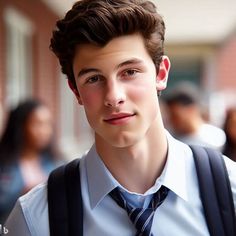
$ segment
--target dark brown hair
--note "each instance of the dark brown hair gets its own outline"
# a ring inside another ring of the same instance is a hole
[[[164,40],[165,26],[161,16],[157,13],[155,5],[152,2],[143,0],[82,0],[77,2],[73,5],[72,9],[68,11],[64,18],[58,21],[56,25],[57,29],[53,31],[50,48],[56,55],[59,59],[62,68],[62,72],[67,75],[68,79],[72,82],[73,86],[76,88],[75,80],[72,67],[75,51],[75,47],[78,45],[88,43],[100,46],[104,46],[111,40],[116,37],[135,33],[139,33],[143,36],[146,48],[158,70],[164,52],[163,45]]]

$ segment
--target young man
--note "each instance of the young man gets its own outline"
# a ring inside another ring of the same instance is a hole
[[[200,198],[195,167],[191,149],[186,145],[172,138],[164,128],[158,102],[158,93],[166,88],[168,74],[170,67],[169,59],[163,53],[163,47],[165,26],[162,19],[151,2],[144,0],[83,0],[77,2],[61,21],[57,22],[57,29],[53,34],[51,48],[58,57],[62,66],[62,70],[68,77],[69,84],[78,100],[79,104],[84,106],[87,118],[95,133],[95,142],[89,152],[83,156],[80,162],[80,171],[83,205],[83,235],[90,236],[175,235],[187,236],[192,235],[201,236],[209,235]],[[47,183],[34,188],[31,192],[20,198],[6,224],[10,235],[49,235],[48,209],[47,198]],[[225,159],[233,192],[234,203],[236,206],[236,166],[232,161]]]

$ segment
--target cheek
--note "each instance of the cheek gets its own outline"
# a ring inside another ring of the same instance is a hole
[[[155,88],[155,86],[150,86],[147,84],[143,84],[143,86],[137,86],[132,90],[132,94],[130,94],[130,99],[134,104],[134,106],[136,106],[138,113],[142,116],[146,117],[147,118],[143,118],[148,121],[148,124],[153,121],[156,117],[158,113],[158,101],[157,92]]]
[[[101,100],[101,96],[98,92],[93,90],[94,91],[82,91],[80,92],[80,96],[82,104],[85,108],[86,109],[87,107],[91,108],[96,107],[96,106]]]
[[[131,88],[133,89],[129,89],[129,97],[133,99],[132,100],[138,101],[141,103],[147,104],[147,102],[150,106],[154,104],[156,105],[158,103],[157,92],[156,88],[154,83],[149,83],[144,81],[144,82],[136,84],[136,85]]]
[[[96,93],[88,93],[86,94],[82,96],[81,95],[81,99],[82,105],[83,105],[85,110],[92,110],[96,108],[94,107],[97,107],[101,100],[100,96],[96,95]]]
[[[89,91],[85,92],[83,91],[80,96],[81,96],[81,100],[88,122],[92,128],[93,126],[94,128],[94,121],[95,123],[97,119],[103,105],[103,102],[101,94],[94,91],[93,92]]]

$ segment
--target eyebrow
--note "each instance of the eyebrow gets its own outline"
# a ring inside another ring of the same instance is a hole
[[[138,64],[142,63],[142,60],[134,58],[135,59],[126,60],[128,61],[123,62],[116,67],[118,69],[121,67],[132,64]]]
[[[84,75],[85,74],[93,72],[101,72],[101,71],[95,68],[84,68],[79,71],[81,72],[79,72],[77,77],[79,78],[80,77]]]
[[[131,59],[123,62],[121,63],[117,66],[116,65],[116,69],[118,69],[124,66],[132,64],[138,64],[142,63],[142,60],[138,59],[134,58],[136,59]],[[97,72],[101,73],[101,70],[94,68],[84,68],[80,70],[77,77],[78,78],[88,73],[94,72],[99,73]]]

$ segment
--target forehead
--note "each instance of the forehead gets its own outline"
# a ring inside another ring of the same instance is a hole
[[[73,63],[74,72],[78,71],[83,68],[92,66],[93,67],[97,67],[104,66],[108,64],[110,66],[118,64],[123,62],[123,61],[135,58],[147,62],[152,62],[152,60],[148,53],[144,43],[143,37],[137,33],[132,35],[122,36],[113,39],[107,44],[103,47],[99,47],[91,44],[85,44],[77,47]]]

